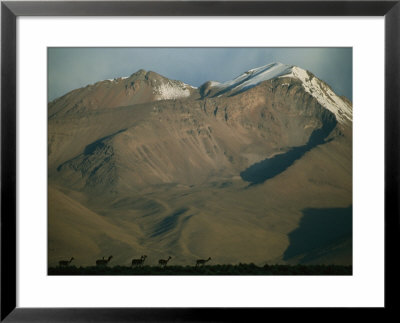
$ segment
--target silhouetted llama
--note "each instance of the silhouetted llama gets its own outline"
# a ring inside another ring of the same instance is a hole
[[[72,256],[70,260],[63,260],[59,261],[59,266],[61,267],[68,266],[74,259]]]
[[[147,257],[147,255],[142,255],[140,259],[132,259],[131,267],[132,266],[142,266],[144,262]]]
[[[167,264],[170,259],[172,259],[171,255],[170,257],[169,255],[168,259],[164,260],[166,259],[160,259],[159,261],[159,265],[162,267],[166,267]]]
[[[196,267],[201,265],[204,266],[205,264],[206,263],[211,260],[211,258],[210,256],[207,260],[201,259],[197,260],[196,263]]]
[[[96,261],[96,265],[99,266],[106,266],[110,260],[111,260],[113,256],[109,256],[109,258],[108,259],[104,259],[104,257],[103,255],[103,259],[100,259]]]

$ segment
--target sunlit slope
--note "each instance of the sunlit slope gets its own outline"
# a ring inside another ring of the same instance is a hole
[[[189,97],[197,93],[197,89],[180,81],[168,79],[154,72],[149,71],[140,70],[128,77],[124,77],[101,81],[79,89],[74,90],[57,99],[49,103],[49,118],[70,116],[79,113],[83,113],[92,112],[103,109],[112,109],[118,107],[169,99],[177,99]]]
[[[48,197],[49,205],[48,229],[49,234],[48,238],[49,244],[49,264],[56,264],[60,259],[60,255],[67,257],[75,257],[74,263],[82,265],[93,265],[96,259],[106,256],[113,255],[116,262],[122,261],[131,254],[132,250],[141,250],[138,241],[140,229],[135,224],[131,224],[128,231],[124,226],[116,225],[109,219],[103,217],[84,206],[75,199],[66,195],[56,188],[49,187],[49,193]]]

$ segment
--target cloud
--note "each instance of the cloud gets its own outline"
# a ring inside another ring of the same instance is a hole
[[[199,86],[208,80],[225,81],[231,79],[252,68],[275,62],[297,65],[308,70],[328,83],[339,95],[343,95],[352,100],[352,48],[228,48],[221,48],[48,48],[48,99],[52,100],[74,89],[106,79],[130,75],[140,69],[151,70],[172,79],[177,79],[195,86]]]

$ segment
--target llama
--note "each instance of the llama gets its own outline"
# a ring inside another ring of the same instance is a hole
[[[132,259],[131,267],[132,265],[132,267],[135,266],[142,266],[144,262],[147,257],[147,255],[142,255],[140,259]]]
[[[166,259],[161,259],[159,260],[159,264],[161,267],[165,267],[170,259],[172,259],[171,255],[170,257],[169,255],[168,259],[164,260]]]
[[[104,259],[104,256],[103,259],[100,259],[96,261],[96,265],[99,266],[106,266],[110,260],[111,260],[113,256],[109,256],[109,258],[108,259]]]
[[[205,264],[206,263],[211,260],[211,258],[210,256],[207,260],[201,259],[197,260],[196,263],[196,267],[201,265],[204,266]]]
[[[65,267],[69,265],[74,259],[72,256],[70,260],[63,260],[59,261],[59,266],[61,267],[65,266]]]

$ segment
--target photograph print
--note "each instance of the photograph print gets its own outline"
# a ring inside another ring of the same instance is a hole
[[[48,275],[352,275],[352,47],[275,48],[259,47],[139,48],[48,47]]]

